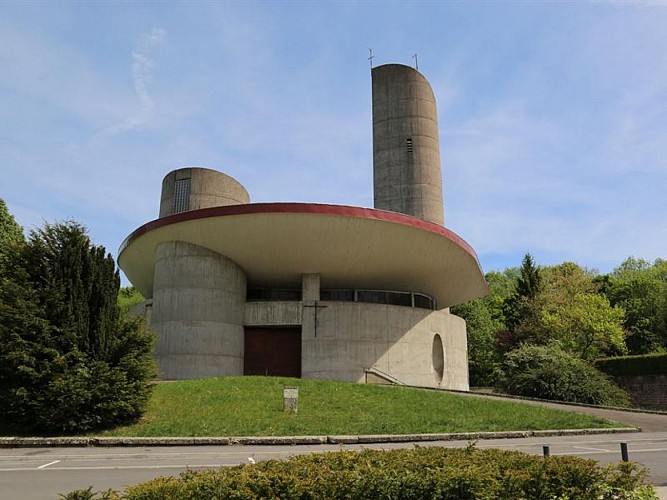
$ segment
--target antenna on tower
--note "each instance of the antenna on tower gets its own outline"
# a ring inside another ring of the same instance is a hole
[[[371,48],[369,48],[369,55],[368,59],[370,64],[370,68],[372,71],[373,65],[373,60],[375,56],[373,56],[373,52]]]
[[[416,53],[412,55],[412,57],[415,61],[415,69],[418,70],[418,60],[417,53]]]

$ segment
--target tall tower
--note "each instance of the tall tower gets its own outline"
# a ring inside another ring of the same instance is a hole
[[[444,213],[436,102],[431,86],[423,75],[411,67],[397,64],[389,64],[372,68],[374,192],[374,208],[392,211],[414,216],[444,226]]]

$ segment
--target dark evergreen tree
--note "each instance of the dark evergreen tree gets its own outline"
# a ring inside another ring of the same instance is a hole
[[[16,247],[25,243],[23,232],[21,227],[15,220],[8,210],[4,200],[0,198],[0,276],[4,275],[12,253],[16,252]]]
[[[524,297],[528,299],[534,299],[540,291],[541,279],[540,271],[535,265],[532,257],[530,253],[528,253],[524,256],[520,270],[520,275],[517,281],[516,294],[520,297]]]
[[[61,352],[52,345],[52,328],[44,316],[43,310],[33,289],[30,285],[21,252],[14,252],[7,257],[4,275],[0,276],[0,362],[0,428],[7,431],[24,421],[28,422],[39,409],[39,405],[33,397],[32,389],[46,383],[52,370],[57,369],[58,361],[61,357]]]
[[[519,270],[520,272],[514,293],[506,299],[503,308],[509,335],[511,339],[517,340],[514,342],[510,342],[512,348],[519,340],[516,335],[516,331],[520,324],[531,319],[535,311],[534,303],[538,297],[541,287],[541,276],[539,268],[535,266],[532,256],[528,252],[522,260],[522,264]]]
[[[0,341],[3,347],[0,357],[0,420],[16,432],[59,433],[81,432],[128,422],[139,417],[148,398],[155,365],[152,356],[154,337],[139,320],[120,319],[117,299],[120,282],[113,258],[101,247],[92,245],[83,227],[72,221],[50,225],[46,224],[43,229],[31,232],[28,242],[12,256],[11,265],[3,280],[0,298]]]
[[[103,247],[92,245],[83,227],[75,222],[69,221],[53,225],[46,224],[43,229],[31,231],[27,254],[29,272],[52,325],[59,329],[63,342],[97,358],[105,358],[108,340],[117,327],[119,316],[117,301],[120,279],[112,255],[106,255]]]

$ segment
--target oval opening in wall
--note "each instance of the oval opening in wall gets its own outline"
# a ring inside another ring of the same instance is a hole
[[[436,376],[436,380],[439,385],[442,381],[444,373],[444,350],[441,338],[439,334],[435,334],[433,338],[432,349],[432,361],[433,369]]]

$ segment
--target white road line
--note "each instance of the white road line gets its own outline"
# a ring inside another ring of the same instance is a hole
[[[611,450],[599,448],[590,447],[580,446],[573,446],[573,448],[577,449],[588,450],[597,451],[601,452],[612,453],[613,451]]]
[[[55,454],[55,456],[61,456],[61,460],[65,459],[70,460],[110,459],[114,460],[121,459],[135,459],[168,458],[172,457],[181,458],[187,457],[210,456],[220,457],[231,456],[240,456],[244,458],[250,454],[261,455],[280,455],[285,452],[278,450],[257,450],[247,446],[244,450],[234,451],[192,452],[181,452],[177,451],[165,453],[157,453],[153,454],[141,453],[103,453],[97,454],[93,453],[89,454]],[[36,457],[21,455],[0,455],[0,461],[5,460],[38,461]],[[311,450],[290,450],[290,454],[305,454],[314,453]],[[338,451],[338,448],[330,450],[322,450],[323,452],[330,451]]]
[[[238,465],[242,465],[242,463],[234,464],[221,464],[169,465],[154,466],[150,465],[144,466],[100,466],[96,467],[92,466],[88,467],[55,467],[46,470],[55,472],[72,471],[108,470],[124,470],[147,469],[157,469],[155,470],[165,469],[196,470],[206,468],[234,467]],[[0,468],[0,472],[34,472],[35,469],[29,468],[8,468],[4,469]]]
[[[61,460],[56,460],[42,465],[36,468],[39,469],[43,469],[55,464],[61,462]]]

